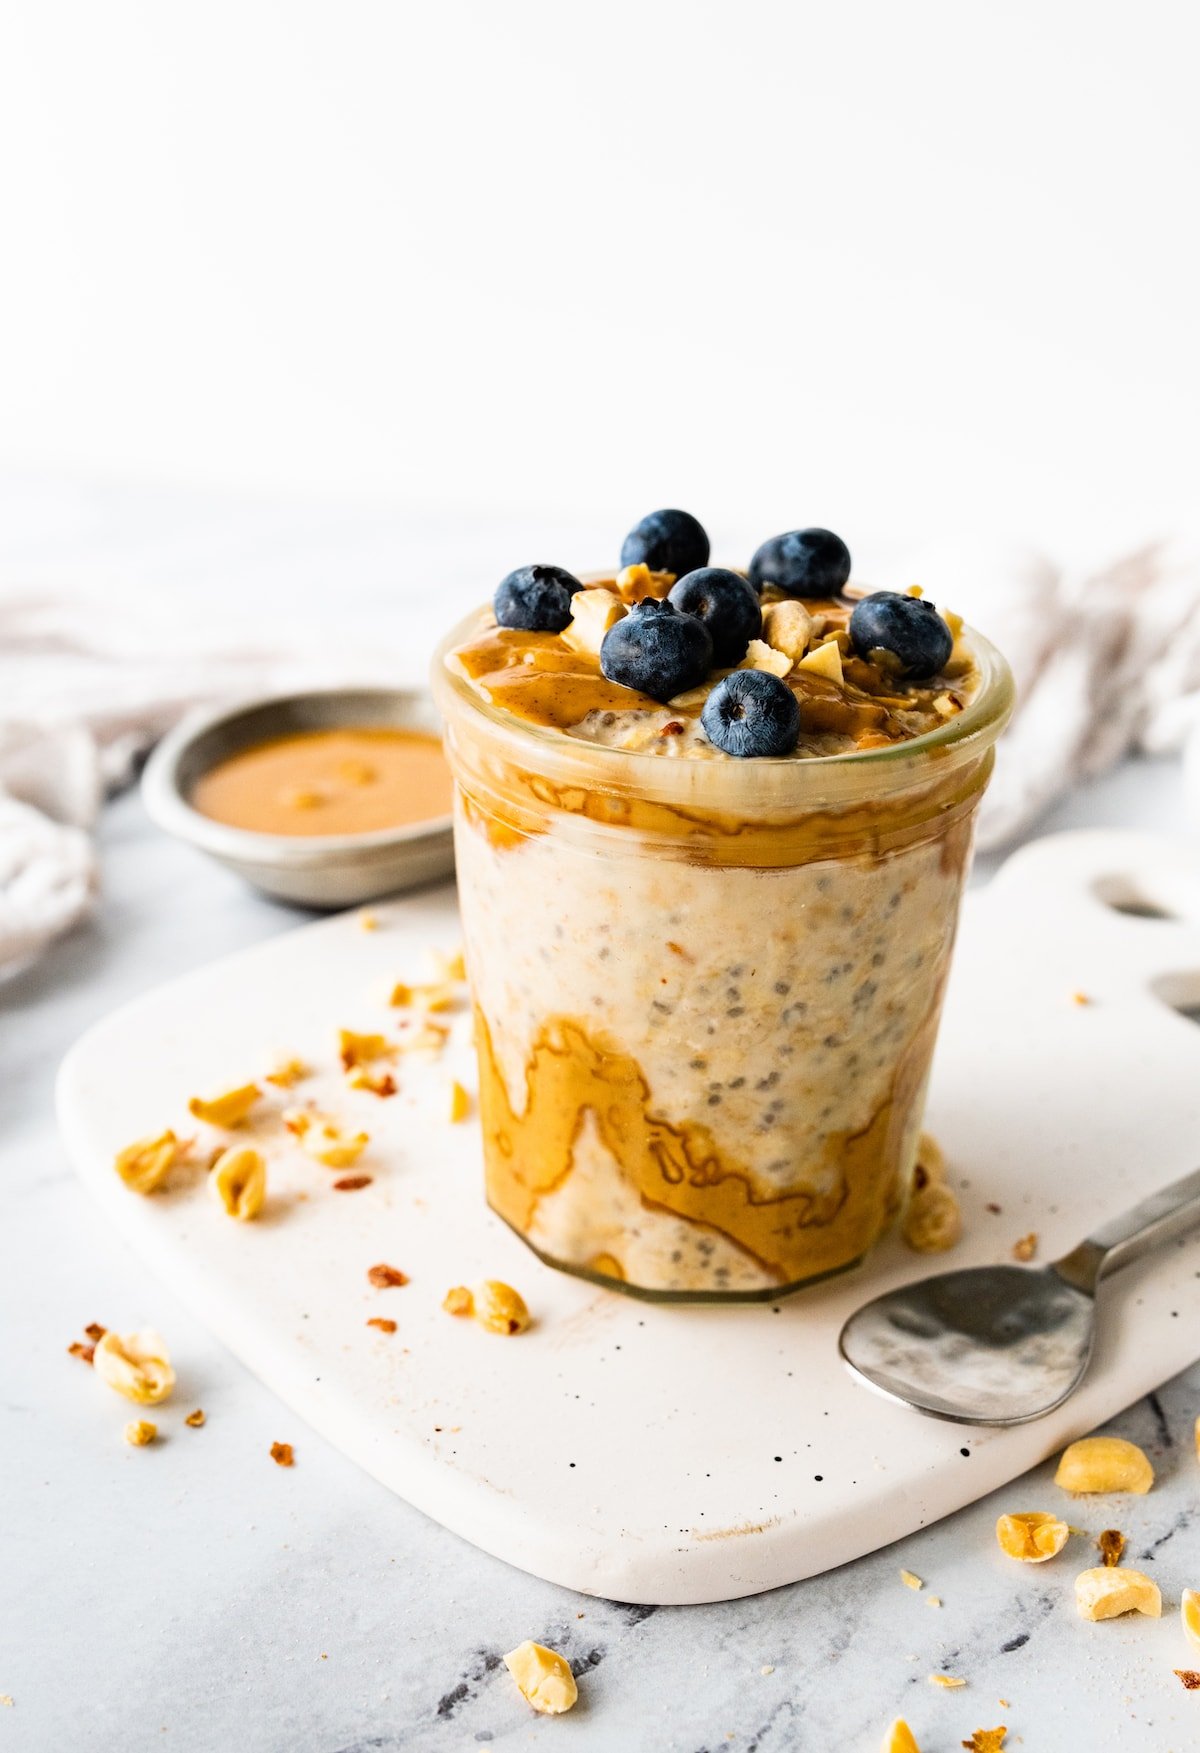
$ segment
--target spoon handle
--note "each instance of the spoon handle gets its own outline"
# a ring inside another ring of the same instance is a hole
[[[1101,1277],[1119,1269],[1148,1252],[1200,1226],[1200,1169],[1151,1195],[1104,1226],[1053,1265],[1057,1274],[1090,1295]]]

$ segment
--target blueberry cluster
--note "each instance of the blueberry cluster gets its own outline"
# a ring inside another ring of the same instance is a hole
[[[830,598],[840,595],[850,576],[851,556],[846,544],[832,531],[817,527],[786,532],[768,539],[754,552],[747,575],[711,565],[708,534],[691,514],[677,509],[661,509],[641,519],[621,544],[621,567],[640,565],[676,578],[665,600],[647,596],[607,631],[600,648],[600,668],[607,679],[664,703],[703,682],[713,667],[728,668],[739,663],[762,630],[761,592],[768,586],[791,597]],[[712,688],[700,719],[707,738],[724,752],[740,758],[789,754],[799,738],[800,716],[796,695],[777,676],[760,670],[736,670]],[[923,680],[938,674],[950,656],[953,635],[931,603],[884,590],[859,600],[848,622],[854,652],[882,664],[901,679]],[[560,633],[572,619],[572,596],[584,586],[573,575],[554,565],[532,565],[512,571],[495,590],[494,609],[499,626],[528,631]]]

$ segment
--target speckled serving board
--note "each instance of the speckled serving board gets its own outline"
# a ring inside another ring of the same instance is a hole
[[[331,1067],[337,1027],[378,1028],[392,980],[423,978],[429,947],[459,940],[452,890],[385,904],[373,933],[352,913],[307,926],[156,990],[90,1029],[61,1069],[60,1122],[81,1178],[116,1225],[242,1360],[301,1417],[379,1480],[462,1537],[534,1574],[581,1591],[639,1603],[695,1603],[750,1594],[817,1573],[896,1539],[1011,1479],[1169,1377],[1200,1354],[1200,1237],[1173,1247],[1114,1278],[1105,1297],[1096,1360],[1081,1393],[1054,1416],[1014,1430],[988,1432],[926,1420],[871,1395],[849,1379],[835,1352],[840,1323],[869,1294],[941,1266],[1008,1258],[1016,1239],[1036,1230],[1042,1260],[1200,1160],[1200,1027],[1185,1013],[1200,1009],[1200,867],[1165,842],[1110,832],[1045,839],[1016,854],[987,889],[968,898],[933,1078],[928,1124],[945,1146],[964,1203],[965,1238],[951,1256],[917,1258],[894,1239],[866,1267],[770,1307],[652,1307],[546,1269],[482,1203],[477,1124],[447,1124],[449,1078],[475,1086],[465,1014],[441,1059],[402,1062],[398,1097],[347,1096],[336,1069],[304,1089],[373,1133],[358,1169],[375,1177],[363,1192],[334,1193],[331,1172],[284,1151],[262,1221],[239,1226],[221,1213],[202,1180],[148,1200],[126,1191],[110,1167],[115,1149],[152,1128],[186,1122],[186,1098],[260,1073],[279,1050]],[[537,1324],[519,1339],[500,1339],[441,1311],[445,1289],[486,1275],[510,1281],[524,1292]],[[411,1274],[405,1289],[372,1290],[366,1268],[383,1260]],[[375,1314],[398,1321],[390,1337],[364,1325]]]

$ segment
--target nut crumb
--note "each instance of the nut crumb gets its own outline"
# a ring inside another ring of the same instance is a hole
[[[366,1325],[387,1334],[391,1334],[397,1332],[397,1323],[393,1319],[381,1317],[372,1317],[367,1319]]]
[[[1174,1669],[1175,1673],[1186,1690],[1193,1690],[1200,1689],[1200,1672],[1193,1670]]]
[[[157,1435],[157,1426],[152,1422],[144,1420],[128,1422],[124,1428],[124,1441],[131,1446],[146,1446],[153,1442]]]
[[[1026,1563],[1041,1563],[1057,1555],[1066,1544],[1070,1531],[1067,1524],[1049,1512],[1018,1512],[1002,1515],[996,1525],[997,1542],[1006,1555]]]
[[[896,1718],[886,1731],[881,1746],[881,1753],[921,1753],[916,1740],[907,1722],[902,1718]]]
[[[341,1028],[338,1032],[339,1055],[343,1070],[348,1071],[382,1058],[390,1058],[396,1050],[383,1035],[375,1033],[361,1033]]]
[[[1038,1236],[1036,1232],[1030,1232],[1015,1243],[1012,1251],[1014,1259],[1022,1263],[1026,1263],[1032,1260],[1035,1256],[1038,1244]]]
[[[502,1658],[521,1693],[539,1714],[560,1714],[572,1708],[578,1697],[577,1684],[566,1660],[553,1650],[528,1640]]]
[[[953,1689],[965,1687],[967,1683],[964,1678],[952,1676],[942,1673],[935,1672],[928,1676],[930,1683],[945,1689]]]
[[[289,1468],[294,1465],[294,1452],[293,1447],[290,1443],[282,1442],[273,1442],[270,1449],[271,1458],[281,1467]]]
[[[305,1151],[328,1168],[348,1168],[355,1162],[369,1143],[369,1135],[364,1132],[349,1134],[328,1116],[303,1109],[292,1109],[283,1115],[285,1127],[299,1138]]]
[[[903,1585],[912,1590],[918,1591],[924,1588],[924,1582],[920,1577],[908,1570],[902,1569],[899,1574]]]
[[[379,922],[377,917],[372,911],[363,911],[359,916],[360,928],[365,931],[372,932],[378,929]]]
[[[926,1599],[926,1606],[933,1608],[939,1608],[943,1605],[941,1597],[934,1595],[929,1595]]]
[[[155,1192],[162,1186],[169,1171],[184,1153],[186,1148],[177,1137],[173,1130],[168,1129],[155,1136],[141,1138],[118,1152],[114,1160],[114,1167],[122,1182],[133,1191],[145,1195]]]
[[[1101,1554],[1104,1566],[1112,1568],[1119,1564],[1126,1546],[1125,1536],[1119,1531],[1114,1529],[1108,1529],[1101,1532],[1096,1543]]]
[[[206,1415],[202,1409],[198,1408],[185,1417],[184,1423],[189,1427],[194,1428],[199,1428],[203,1427],[206,1421]]]
[[[904,1240],[912,1250],[922,1253],[942,1252],[952,1248],[962,1236],[962,1220],[957,1198],[948,1186],[935,1182],[930,1182],[911,1196],[904,1218],[903,1229]]]
[[[676,736],[684,733],[685,727],[683,722],[675,718],[666,722],[660,729],[658,733],[660,737]]]
[[[350,1073],[347,1079],[348,1087],[368,1092],[380,1098],[387,1098],[395,1095],[399,1089],[394,1077],[390,1072],[372,1073],[368,1067],[358,1067]]]
[[[248,1146],[235,1146],[222,1152],[212,1167],[209,1186],[227,1214],[240,1221],[251,1221],[262,1213],[266,1196],[266,1163],[260,1152]]]
[[[446,1312],[456,1316],[471,1316],[474,1311],[474,1299],[471,1290],[464,1286],[456,1286],[448,1290],[443,1300],[442,1307]]]
[[[206,1124],[223,1129],[233,1129],[242,1124],[260,1098],[261,1092],[257,1084],[250,1083],[229,1090],[211,1098],[192,1097],[188,1103],[189,1113]]]
[[[107,1330],[104,1326],[96,1322],[92,1322],[85,1326],[84,1331],[87,1338],[94,1343],[98,1342],[104,1335]]]
[[[286,1058],[278,1061],[272,1071],[266,1074],[264,1081],[280,1088],[288,1089],[312,1075],[311,1067],[297,1058]]]
[[[1072,995],[1072,1001],[1076,1006],[1085,1007],[1089,1006],[1094,1002],[1090,996],[1081,991],[1075,991]]]
[[[960,1745],[970,1753],[1001,1753],[1007,1732],[1006,1725],[993,1729],[976,1729],[969,1740],[963,1741]]]
[[[377,1288],[402,1287],[410,1282],[408,1275],[401,1270],[384,1263],[380,1263],[368,1268],[367,1277],[370,1284]]]
[[[451,1123],[460,1123],[468,1117],[471,1109],[471,1099],[469,1094],[462,1084],[455,1080],[451,1083],[450,1100],[450,1109],[449,1116]]]
[[[69,1354],[92,1366],[94,1361],[95,1345],[74,1341],[67,1348]]]
[[[760,1674],[765,1677],[772,1675],[775,1671],[774,1665],[767,1664],[760,1667]]]
[[[985,1208],[987,1212],[993,1215],[1000,1215],[1002,1211],[1001,1205],[995,1202],[987,1202]]]
[[[343,1176],[332,1183],[333,1190],[342,1191],[350,1191],[361,1190],[372,1184],[374,1176],[363,1174]]]
[[[106,1384],[129,1399],[142,1404],[156,1404],[168,1398],[175,1384],[175,1374],[170,1364],[165,1344],[157,1333],[147,1329],[124,1338],[110,1331],[95,1345],[93,1363],[97,1373]]]

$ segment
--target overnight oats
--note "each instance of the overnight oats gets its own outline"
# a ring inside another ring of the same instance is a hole
[[[766,1299],[858,1262],[898,1214],[909,1190],[928,1074],[978,804],[1013,697],[1008,670],[992,646],[913,591],[864,593],[850,583],[850,553],[831,531],[798,530],[763,543],[746,572],[708,566],[708,537],[687,513],[656,512],[630,533],[613,574],[585,582],[555,566],[524,567],[501,582],[492,604],[452,632],[433,670],[457,792],[456,856],[468,962],[474,996],[487,1193],[490,1204],[546,1262],[637,1294],[671,1300]]]

